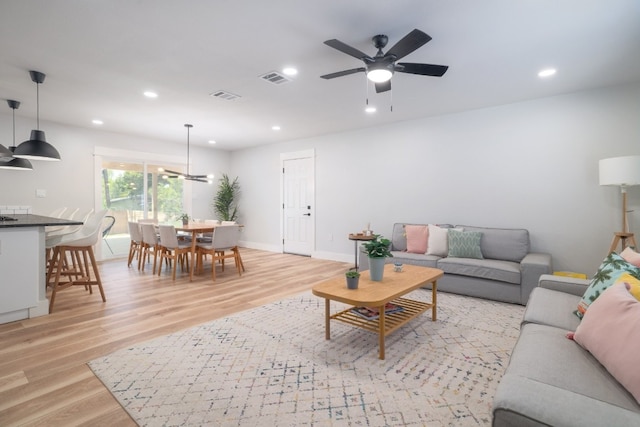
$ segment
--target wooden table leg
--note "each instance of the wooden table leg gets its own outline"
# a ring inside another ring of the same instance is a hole
[[[196,260],[196,248],[197,236],[196,230],[192,231],[192,237],[191,256],[190,277],[190,281],[194,280],[193,279],[193,274],[195,266]]]
[[[432,284],[432,304],[433,302],[432,311],[432,321],[436,321],[437,317],[437,281],[433,281]]]
[[[379,307],[379,317],[378,321],[379,327],[379,359],[384,360],[385,358],[385,305]]]
[[[327,298],[325,298],[325,339],[328,340],[330,339],[330,300]]]

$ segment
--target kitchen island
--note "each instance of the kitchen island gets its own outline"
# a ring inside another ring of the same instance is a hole
[[[45,226],[57,226],[82,225],[81,221],[68,220],[29,214],[14,214],[9,216],[0,215],[0,324],[49,314],[49,304],[46,293],[46,261]]]

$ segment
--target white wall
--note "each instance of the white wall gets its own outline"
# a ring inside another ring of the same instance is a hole
[[[56,208],[62,206],[89,208],[94,207],[94,153],[97,147],[107,147],[111,149],[142,153],[143,158],[148,159],[154,155],[173,156],[177,165],[184,165],[186,161],[186,143],[172,143],[101,131],[61,125],[40,120],[40,128],[45,131],[47,140],[57,148],[63,159],[59,162],[32,161],[34,171],[22,171],[0,170],[0,205],[28,205],[33,207],[33,212],[37,214],[46,214]],[[191,173],[214,173],[217,180],[225,172],[229,162],[229,152],[197,146],[191,144]],[[213,218],[211,205],[217,186],[203,183],[186,183],[192,185],[192,206],[191,215],[198,218]],[[0,114],[0,128],[6,137],[1,139],[4,146],[11,146],[12,130],[11,114]],[[31,129],[25,119],[16,118],[16,145],[28,138]],[[36,198],[36,189],[44,189],[47,193],[46,198]]]
[[[244,238],[249,246],[280,250],[280,153],[311,149],[316,151],[316,257],[351,260],[354,243],[346,239],[347,233],[360,230],[369,222],[375,232],[390,235],[393,222],[440,222],[481,226],[525,228],[530,231],[533,250],[552,253],[555,269],[594,273],[607,252],[614,232],[621,230],[621,197],[618,188],[598,186],[598,159],[640,153],[640,83],[583,92],[443,116],[435,117],[233,152],[231,158],[231,176],[238,176],[242,187],[241,220],[245,225]],[[631,230],[640,236],[640,188],[634,187],[628,193]]]
[[[555,269],[594,273],[607,251],[614,231],[621,231],[621,196],[616,188],[598,186],[598,159],[640,153],[640,84],[632,84],[400,123],[363,130],[271,145],[229,153],[209,148],[192,147],[192,171],[238,176],[241,186],[240,221],[245,224],[243,239],[248,246],[280,251],[280,153],[316,149],[316,256],[351,261],[354,243],[346,239],[347,233],[360,230],[369,221],[375,231],[388,236],[395,221],[436,222],[502,227],[521,227],[530,230],[533,249],[552,253]],[[184,163],[185,144],[162,142],[94,130],[69,127],[41,121],[41,127],[64,158],[59,163],[34,162],[34,172],[0,171],[0,205],[32,205],[35,213],[46,213],[59,206],[94,206],[93,154],[96,146],[176,156],[176,163]],[[193,183],[192,217],[212,218],[211,202],[217,186]],[[632,187],[628,193],[631,231],[640,236],[640,187]],[[11,114],[0,114],[3,145],[11,145]],[[27,138],[32,125],[17,117],[17,143]],[[35,198],[35,189],[47,189],[47,198]]]

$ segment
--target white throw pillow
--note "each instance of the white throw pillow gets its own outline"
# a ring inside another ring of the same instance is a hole
[[[446,257],[448,253],[448,229],[444,228],[438,226],[433,224],[428,224],[428,235],[427,254],[437,256]]]

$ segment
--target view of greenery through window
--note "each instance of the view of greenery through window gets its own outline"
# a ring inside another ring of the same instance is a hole
[[[102,170],[102,199],[104,207],[113,211],[127,211],[127,220],[135,221],[144,218],[145,205],[143,201],[144,195],[142,165],[120,164],[115,169],[112,164]],[[147,169],[155,171],[148,173],[147,210],[147,218],[152,218],[162,222],[175,220],[183,211],[183,179],[169,178],[161,172],[156,172],[159,167],[149,165]]]

